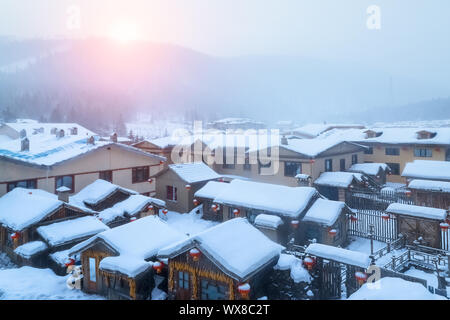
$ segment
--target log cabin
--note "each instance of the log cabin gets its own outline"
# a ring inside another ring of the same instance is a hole
[[[346,194],[350,189],[361,188],[361,189],[365,188],[369,183],[368,179],[364,175],[360,173],[346,172],[323,172],[319,178],[315,180],[314,184],[317,189],[319,193],[331,200],[340,201],[346,201]]]
[[[264,290],[268,275],[276,264],[284,247],[270,240],[262,233],[251,225],[246,219],[237,218],[217,225],[185,240],[160,250],[158,255],[158,259],[168,259],[168,289],[169,299],[184,300],[224,300],[255,299],[265,295]]]
[[[429,180],[415,179],[409,182],[408,187],[412,193],[412,197],[417,205],[445,209],[450,209],[450,182]]]

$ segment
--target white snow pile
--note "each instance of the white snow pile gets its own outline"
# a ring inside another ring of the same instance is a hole
[[[390,204],[386,210],[387,213],[397,214],[404,215],[435,220],[445,220],[447,216],[447,213],[445,209],[441,209],[426,207],[411,205],[399,203]]]
[[[108,259],[105,264],[101,264],[104,268],[108,267],[108,270],[119,271],[131,277],[136,276],[135,272],[141,268],[146,264],[145,260],[154,257],[161,248],[179,241],[185,240],[188,237],[171,227],[157,216],[148,216],[115,228],[102,232],[75,246],[71,250],[70,255],[79,253],[91,244],[98,239],[102,240],[114,250],[122,258],[112,259]]]
[[[118,217],[122,217],[126,214],[133,216],[140,212],[150,204],[154,204],[160,207],[165,207],[165,201],[161,200],[137,194],[138,195],[132,195],[124,201],[117,203],[112,207],[104,210],[100,212],[98,216],[104,223],[108,223],[114,221]]]
[[[34,255],[46,250],[48,248],[46,244],[44,242],[40,241],[32,241],[17,247],[14,251],[15,253],[22,257],[27,259],[32,257]]]
[[[166,258],[178,254],[180,250],[187,250],[194,247],[218,263],[218,267],[220,268],[231,277],[240,281],[246,279],[251,273],[264,265],[274,259],[278,259],[280,254],[284,247],[272,241],[261,232],[254,227],[244,218],[236,218],[217,225],[188,239],[169,246],[160,250],[158,256],[162,258]]]
[[[84,293],[80,290],[72,290],[66,287],[67,276],[56,276],[53,271],[49,269],[39,269],[26,266],[20,268],[0,270],[0,299],[5,300],[94,300],[105,299],[97,295],[89,295]]]
[[[263,214],[259,214],[255,219],[254,223],[258,226],[266,227],[274,229],[277,229],[281,224],[282,226],[283,222],[281,218],[277,216],[273,215]]]
[[[173,164],[169,165],[169,169],[176,173],[182,180],[188,183],[193,183],[205,181],[210,180],[219,179],[221,176],[203,162],[193,162],[195,163]]]
[[[433,191],[435,192],[450,193],[450,182],[440,181],[428,180],[414,179],[409,183],[408,188],[418,190]]]
[[[402,173],[402,177],[412,178],[434,180],[441,180],[450,181],[450,162],[448,161],[417,160],[413,160],[415,161],[407,163]]]
[[[310,283],[312,279],[309,273],[303,266],[303,261],[295,256],[288,254],[280,254],[280,258],[274,268],[276,270],[290,270],[290,275],[294,282],[297,283],[303,282]]]
[[[81,218],[72,219],[47,225],[38,227],[37,230],[38,234],[51,246],[58,246],[73,241],[91,236],[109,229],[110,228],[96,218],[91,216],[79,217]]]
[[[209,182],[195,193],[195,197],[209,199],[213,199],[219,194],[225,190],[228,186],[228,184],[223,182],[211,181],[209,181]]]
[[[85,187],[76,194],[70,197],[69,202],[70,204],[74,203],[76,205],[81,206],[85,206],[85,204],[91,205],[95,205],[109,196],[117,190],[120,190],[126,193],[131,194],[138,194],[137,192],[127,189],[121,187],[101,179],[97,179],[97,180],[90,184]]]
[[[69,261],[69,253],[71,249],[67,249],[67,250],[58,251],[50,254],[49,257],[60,266],[65,266],[65,264]],[[70,257],[76,261],[80,261],[80,259],[79,255],[75,255],[75,256]]]
[[[218,224],[217,222],[201,219],[202,213],[202,206],[195,208],[189,213],[181,213],[170,211],[166,214],[166,221],[168,225],[181,233],[189,235],[193,235],[204,231]],[[200,210],[200,214],[194,213],[198,210]]]
[[[307,212],[301,221],[309,222],[313,222],[324,225],[328,226],[332,226],[337,220],[345,207],[345,203],[338,201],[334,201],[318,198]]]
[[[347,188],[355,181],[360,182],[362,181],[362,174],[358,173],[346,172],[324,172],[313,182],[317,185],[336,187]]]
[[[297,217],[303,212],[314,196],[318,194],[315,188],[307,187],[290,187],[279,185],[264,183],[250,181],[234,180],[229,183],[227,188],[214,199],[214,202],[234,207],[241,207],[277,213],[289,217]]]
[[[374,176],[378,174],[380,170],[385,171],[389,171],[389,168],[387,164],[383,163],[357,163],[359,164],[354,164],[350,167],[348,171],[355,172],[359,172]]]
[[[40,221],[48,215],[61,207],[64,203],[52,196],[48,196],[46,191],[20,188],[16,188],[11,191],[0,198],[0,223],[16,231],[20,231]]]
[[[305,251],[308,254],[318,257],[356,266],[363,268],[369,267],[371,260],[368,254],[363,253],[349,250],[327,245],[315,243],[308,246]]]
[[[446,300],[446,298],[442,296],[430,293],[422,284],[408,281],[399,278],[385,277],[373,283],[366,283],[357,291],[348,298],[350,300]]]

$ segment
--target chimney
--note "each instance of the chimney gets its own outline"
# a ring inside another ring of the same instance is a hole
[[[283,137],[281,139],[281,145],[288,145],[288,140],[284,134]]]
[[[55,127],[51,129],[50,133],[52,134],[56,134],[58,129]]]
[[[57,134],[57,138],[63,138],[65,135],[65,133],[63,129],[62,129],[58,131]]]
[[[57,189],[56,189],[58,196],[58,200],[62,201],[67,203],[69,200],[69,194],[71,190],[70,188],[63,186],[62,186]]]
[[[119,142],[118,141],[118,138],[117,133],[113,133],[110,138],[111,141],[115,143]]]
[[[78,128],[76,127],[74,127],[70,129],[71,136],[72,135],[78,135]]]
[[[27,135],[26,130],[24,129],[22,129],[19,134],[20,138],[22,139],[26,137]]]
[[[89,137],[87,140],[87,144],[95,145],[95,140],[93,136]]]
[[[30,146],[29,140],[26,136],[25,138],[21,139],[21,151],[29,151],[29,144]]]

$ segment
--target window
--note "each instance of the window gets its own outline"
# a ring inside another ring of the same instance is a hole
[[[423,148],[415,148],[414,151],[414,156],[417,157],[432,157],[432,151],[431,149]]]
[[[368,147],[368,148],[364,150],[364,154],[373,154],[373,147]]]
[[[333,159],[326,159],[325,162],[325,170],[326,172],[333,171],[332,160]]]
[[[89,273],[90,281],[92,282],[96,282],[96,259],[94,258],[89,258]]]
[[[69,188],[73,193],[74,189],[74,176],[70,175],[66,176],[60,176],[55,178],[55,183],[56,185],[55,190],[63,186]]]
[[[229,148],[223,148],[223,168],[226,169],[234,169],[237,161],[237,148],[234,148],[233,151]],[[227,161],[227,149],[228,149],[228,151],[233,152],[233,159],[231,164],[229,163],[228,163],[230,160]]]
[[[251,167],[250,160],[248,155],[246,155],[245,158],[245,162],[243,166],[243,169],[247,171],[251,171]]]
[[[301,174],[302,172],[301,162],[291,162],[287,161],[285,162],[284,163],[284,175],[288,177],[294,177],[298,174]]]
[[[258,169],[259,171],[259,175],[261,172],[261,168],[270,168],[271,166],[271,161],[270,161],[266,164],[261,163],[258,159],[258,163],[259,167]]]
[[[387,163],[387,164],[391,170],[391,174],[394,175],[400,175],[400,164],[398,163]]]
[[[447,149],[446,152],[446,156],[445,160],[448,161],[450,161],[450,149]]]
[[[215,282],[210,280],[202,279],[201,282],[201,299],[204,300],[225,300],[226,298],[227,293],[226,286]]]
[[[340,159],[340,171],[345,171],[346,167],[345,166],[345,159]]]
[[[166,196],[167,200],[173,201],[177,201],[177,188],[173,186],[166,186]]]
[[[398,148],[386,148],[385,150],[385,154],[388,155],[395,156],[399,156],[400,152],[400,149]]]
[[[189,290],[189,285],[190,279],[189,274],[190,273],[186,272],[179,271],[178,274],[178,287],[181,289],[185,289]]]
[[[149,178],[149,167],[147,166],[145,167],[141,167],[133,168],[132,171],[132,183],[138,183],[147,181]]]
[[[102,179],[109,182],[112,182],[112,171],[110,170],[106,171],[103,171],[99,172],[99,179]]]
[[[358,162],[358,155],[357,154],[353,154],[352,157],[352,165],[355,164],[359,163]]]
[[[37,187],[37,180],[24,180],[26,181],[21,181],[11,182],[7,184],[7,192],[9,192],[18,187],[29,189],[36,189]]]

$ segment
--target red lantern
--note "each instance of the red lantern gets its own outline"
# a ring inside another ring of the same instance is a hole
[[[198,249],[194,248],[189,251],[189,255],[193,258],[194,261],[198,261],[201,254],[201,253]]]
[[[149,205],[147,209],[149,212],[149,210],[153,210],[154,208],[154,206],[153,205]]]
[[[151,179],[150,177],[147,181],[151,184],[153,181],[152,177]]]
[[[297,220],[293,220],[292,219],[291,224],[294,229],[297,229],[299,225],[299,221]]]
[[[363,285],[366,282],[367,278],[367,274],[363,272],[357,271],[359,272],[355,272],[355,277],[357,280],[359,284],[359,285]]]
[[[435,148],[436,153],[437,152],[440,152],[442,150],[439,148]]]
[[[167,209],[163,209],[162,212],[165,216],[168,212],[168,210]]]
[[[199,205],[199,201],[197,199],[193,199],[193,202],[194,206],[198,206]]]
[[[381,216],[383,220],[388,221],[390,218],[389,214],[385,213],[384,212]]]
[[[408,189],[405,193],[407,197],[410,197],[412,194],[413,193],[409,190]]]
[[[224,182],[225,181],[224,178],[219,178],[218,181],[220,182]]]
[[[137,217],[131,217],[130,220],[130,222],[136,221],[137,219]]]
[[[443,223],[445,222],[441,223],[440,222],[440,226],[441,230],[445,232],[446,230],[447,232],[450,226],[448,223]]]
[[[192,185],[189,184],[185,185],[186,190],[188,190],[188,192],[191,188],[191,186]]]
[[[305,259],[304,257],[303,263],[307,268],[308,270],[312,270],[313,267],[315,263],[315,259],[311,257],[306,257]]]
[[[161,160],[160,163],[160,165],[164,164],[164,161]]]
[[[246,283],[242,283],[244,284],[240,284],[238,287],[239,294],[240,294],[242,298],[247,299],[249,298],[249,293],[250,295],[251,288],[250,284]]]
[[[355,215],[351,215],[350,218],[351,222],[356,222],[358,219]]]
[[[20,238],[20,234],[19,232],[15,232],[11,234],[11,239],[16,240],[14,239],[18,239]]]
[[[215,212],[217,212],[218,208],[218,205],[216,204],[212,204],[211,209]]]
[[[330,236],[334,237],[337,233],[337,230],[335,229],[331,229],[327,232],[331,235]]]
[[[32,195],[32,194],[31,190],[28,194]]]
[[[315,162],[314,158],[313,160],[312,158],[309,162],[311,163],[309,164],[314,164]]]
[[[235,209],[234,208],[233,213],[235,216],[239,216],[240,212],[240,210],[239,209]]]
[[[162,262],[158,261],[154,263],[153,264],[152,268],[158,273],[156,274],[160,274],[163,268],[164,264]]]
[[[68,267],[75,264],[75,260],[71,258],[69,258],[67,263],[65,263],[65,266]]]

